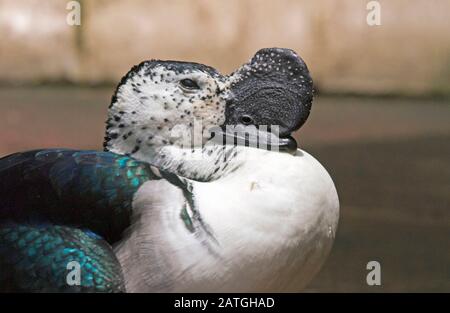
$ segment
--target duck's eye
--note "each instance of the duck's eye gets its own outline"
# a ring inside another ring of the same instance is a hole
[[[240,122],[245,125],[249,125],[253,123],[253,119],[249,116],[248,115],[244,115],[240,117]]]
[[[191,79],[182,79],[180,82],[181,86],[187,89],[193,90],[200,89],[200,88],[197,83],[197,82]]]

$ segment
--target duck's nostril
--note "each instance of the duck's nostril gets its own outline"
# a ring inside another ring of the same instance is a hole
[[[253,123],[253,119],[249,116],[248,115],[244,115],[240,117],[240,122],[245,125],[249,125]]]

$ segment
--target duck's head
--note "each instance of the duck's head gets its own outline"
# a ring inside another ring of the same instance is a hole
[[[254,57],[231,75],[225,77],[211,67],[196,63],[152,60],[143,62],[133,68],[124,76],[116,89],[109,108],[104,148],[115,153],[130,155],[138,159],[175,170],[189,177],[196,176],[186,174],[187,168],[182,169],[184,163],[180,161],[191,153],[200,151],[203,157],[193,168],[206,167],[205,171],[209,171],[206,160],[215,156],[214,147],[235,142],[256,147],[260,136],[269,141],[269,146],[283,151],[296,149],[296,142],[289,135],[301,126],[308,116],[312,99],[312,82],[305,64],[293,51],[288,49],[271,48],[258,51]],[[277,132],[267,137],[263,125],[279,127]],[[255,126],[245,133],[236,130],[234,126]],[[213,146],[205,147],[205,143],[210,143],[212,138],[216,139]],[[170,158],[179,160],[173,163]]]
[[[192,129],[201,123],[202,130],[206,130],[212,127],[224,124],[227,94],[223,76],[211,67],[195,63],[153,60],[145,61],[134,67],[124,76],[116,89],[109,108],[104,148],[117,153],[132,155],[146,160],[149,152],[153,153],[161,147],[175,145],[181,145],[185,135],[179,131],[183,126],[185,131]]]

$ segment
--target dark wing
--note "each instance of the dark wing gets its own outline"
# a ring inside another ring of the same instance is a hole
[[[72,227],[46,224],[22,224],[8,223],[0,226],[0,292],[125,292],[124,280],[121,267],[110,245],[104,240],[93,233]]]
[[[26,222],[31,223],[47,222],[54,224],[67,225],[89,229],[95,232],[112,243],[119,239],[122,231],[129,226],[130,220],[133,195],[144,182],[151,179],[160,179],[152,171],[148,164],[140,162],[129,157],[107,152],[53,149],[17,153],[0,159],[0,221]]]
[[[120,267],[110,245],[120,239],[121,234],[130,225],[133,195],[145,181],[161,178],[153,173],[149,165],[135,160],[129,157],[107,152],[49,149],[14,154],[0,159],[0,289],[8,290],[59,291],[121,291],[123,287],[123,279]],[[70,272],[67,268],[67,262],[77,261],[81,266],[81,286],[69,286],[64,278]]]

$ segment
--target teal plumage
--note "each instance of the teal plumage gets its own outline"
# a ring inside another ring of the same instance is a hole
[[[145,181],[161,178],[152,171],[150,165],[129,157],[108,152],[68,150],[64,149],[47,149],[14,154],[0,159],[0,289],[8,291],[124,291],[121,269],[111,247],[121,237],[123,232],[130,224],[133,195]],[[77,261],[81,266],[81,286],[69,286],[65,280],[68,273],[66,266],[69,261]]]
[[[0,227],[0,272],[2,291],[74,292],[88,291],[105,292],[125,292],[121,268],[109,244],[101,238],[83,230],[65,226],[51,225],[20,225],[11,223]],[[80,267],[80,284],[68,284],[67,280],[71,273],[71,268],[67,266],[71,262],[77,262]]]
[[[118,240],[122,231],[129,225],[133,195],[144,182],[151,179],[160,179],[152,171],[150,165],[137,161],[132,158],[108,152],[65,150],[59,149],[54,151],[50,149],[14,154],[0,160],[0,221],[8,220],[27,222],[50,222],[54,224],[60,224],[77,226],[82,225],[86,228],[96,232],[112,243]]]

